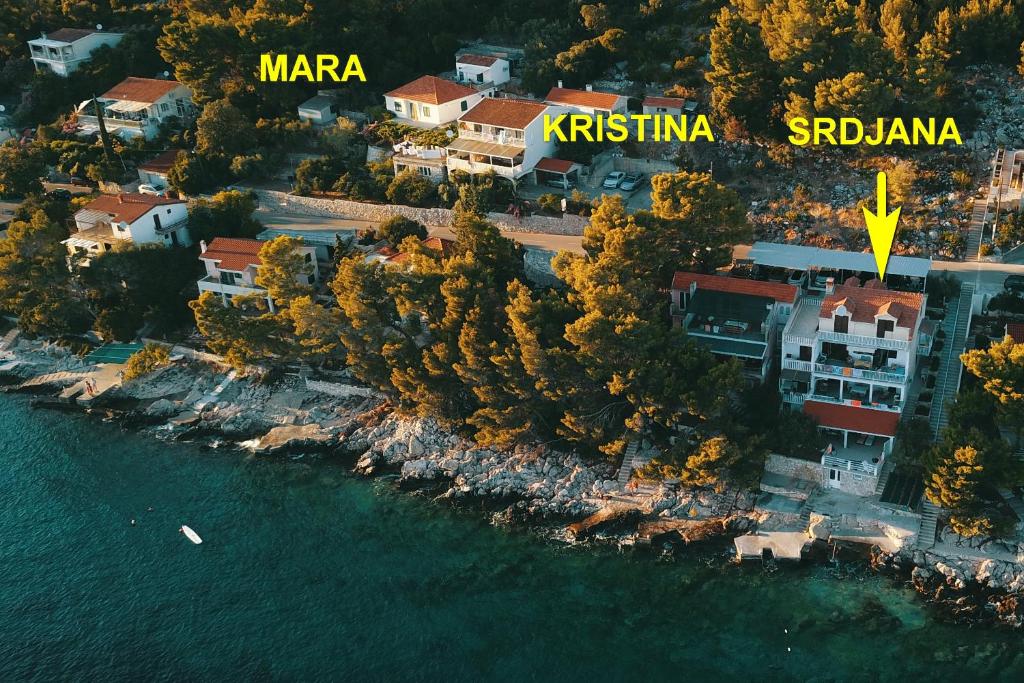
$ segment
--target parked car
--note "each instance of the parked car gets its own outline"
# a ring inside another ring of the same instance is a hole
[[[1020,275],[1009,275],[1004,282],[1004,288],[1009,291],[1017,293],[1024,292],[1024,276]]]
[[[138,188],[138,193],[143,194],[159,196],[165,196],[166,192],[165,188],[156,186],[149,184],[141,184]]]
[[[645,175],[642,173],[638,173],[634,174],[630,174],[626,175],[621,184],[619,189],[629,192],[635,191],[637,189],[643,184],[646,179]]]
[[[60,188],[45,192],[45,196],[51,199],[68,202],[72,199],[72,194],[69,190]]]
[[[71,176],[69,179],[69,183],[74,186],[89,187],[95,187],[97,184],[90,180],[75,176]]]
[[[566,179],[556,178],[545,180],[545,186],[566,190],[572,189],[575,187],[575,183]]]
[[[620,171],[613,171],[606,176],[603,182],[603,187],[607,189],[613,189],[618,188],[625,178],[626,174]]]

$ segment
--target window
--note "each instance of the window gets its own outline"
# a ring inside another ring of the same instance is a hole
[[[467,111],[468,109],[468,103],[466,100],[462,100],[460,105],[461,107],[461,111]]]
[[[878,338],[885,338],[886,333],[894,330],[894,321],[883,319],[877,319],[876,336]]]
[[[422,167],[422,166],[417,169],[419,174],[423,176],[430,177],[432,174],[430,167]]]
[[[394,111],[401,113],[403,110],[403,106],[401,102],[399,101],[395,101],[394,104]]]
[[[225,271],[221,271],[219,275],[220,283],[227,285],[235,285],[235,274],[230,272]]]
[[[421,114],[424,116],[430,116],[430,108],[425,106],[421,106]]]
[[[160,110],[164,112],[168,111],[170,109],[170,105],[168,103],[164,102],[160,104]]]
[[[312,256],[311,254],[307,252],[304,256],[304,260],[307,264],[312,262]]]
[[[834,318],[834,332],[847,334],[849,330],[849,316],[844,316],[836,315]]]
[[[477,73],[476,79],[478,83],[482,83],[483,81],[483,73],[479,73],[478,75]]]

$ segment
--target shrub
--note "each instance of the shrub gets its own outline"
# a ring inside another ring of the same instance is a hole
[[[412,171],[405,171],[396,175],[387,189],[386,196],[390,203],[419,207],[424,207],[430,205],[436,197],[436,188],[430,180]]]
[[[391,244],[397,247],[406,238],[412,236],[416,237],[422,240],[427,237],[428,232],[425,226],[417,221],[401,216],[394,216],[378,226],[376,233],[378,238],[387,240]]]
[[[993,247],[990,243],[986,243],[981,245],[979,251],[979,255],[983,257],[992,255],[994,251]]]
[[[147,344],[144,348],[133,354],[127,361],[123,377],[126,382],[143,376],[170,363],[170,353],[166,347],[155,344]]]
[[[547,193],[540,196],[537,201],[540,208],[545,211],[555,214],[561,214],[561,202],[564,196],[551,193]]]

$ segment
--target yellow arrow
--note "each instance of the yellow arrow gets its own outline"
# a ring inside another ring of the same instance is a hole
[[[900,206],[891,213],[886,215],[886,176],[885,172],[878,172],[877,177],[877,214],[872,214],[867,208],[863,208],[866,223],[880,278],[884,278],[885,271],[894,239],[901,210]]]

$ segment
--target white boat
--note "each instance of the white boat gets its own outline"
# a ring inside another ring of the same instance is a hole
[[[191,541],[195,544],[200,544],[203,542],[200,536],[192,529],[186,525],[181,525],[180,531]]]

